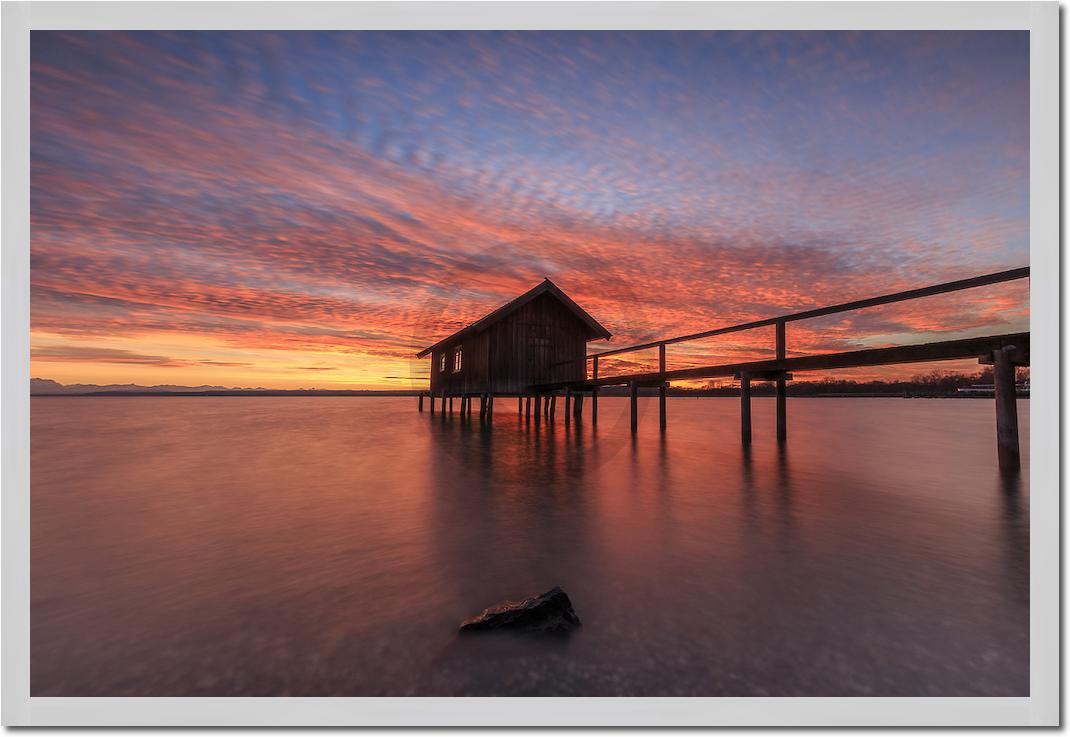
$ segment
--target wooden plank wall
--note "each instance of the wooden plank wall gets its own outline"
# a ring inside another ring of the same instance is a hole
[[[542,295],[497,323],[487,331],[490,336],[490,371],[492,378],[492,391],[499,393],[513,393],[525,391],[531,384],[581,380],[585,377],[585,360],[587,337],[587,326],[551,295]]]
[[[449,394],[493,392],[498,393],[521,393],[533,384],[584,380],[586,375],[587,326],[551,295],[545,294],[507,316],[480,334],[466,338],[462,343],[462,372],[453,373],[453,344],[446,349],[446,371],[439,372],[441,351],[431,354],[431,392],[437,396],[444,390]]]

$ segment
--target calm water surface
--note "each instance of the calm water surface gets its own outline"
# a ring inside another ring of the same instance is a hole
[[[32,694],[47,695],[1028,695],[1028,480],[1001,481],[996,468],[993,406],[991,400],[789,399],[789,444],[779,452],[774,441],[773,399],[755,399],[755,439],[749,454],[738,441],[738,400],[670,398],[668,431],[658,432],[656,399],[642,399],[639,437],[628,433],[627,399],[603,398],[598,422],[524,424],[513,400],[498,400],[493,426],[418,411],[410,398],[93,398],[32,399]],[[533,641],[513,636],[457,637],[457,623],[496,601],[539,593],[556,584],[568,591],[584,626],[567,640]],[[1028,401],[1020,403],[1024,450],[1028,448]]]

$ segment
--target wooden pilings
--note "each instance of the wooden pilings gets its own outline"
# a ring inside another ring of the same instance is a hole
[[[564,414],[566,427],[570,425],[571,405],[572,396],[570,390],[567,386],[565,389],[565,401]]]
[[[583,395],[582,393],[576,393],[573,404],[573,414],[576,420],[582,419]]]
[[[666,406],[667,400],[667,391],[668,383],[663,381],[659,387],[659,425],[661,430],[664,431],[667,425]],[[662,343],[659,347],[659,373],[664,374],[666,370],[666,345]]]
[[[420,395],[419,393],[418,407],[418,411],[422,413],[423,411],[424,398],[424,394],[422,392]]]
[[[599,392],[597,387],[592,389],[591,416],[591,422],[592,426],[597,426],[598,408],[598,394]]]
[[[786,400],[786,379],[782,377],[776,379],[776,416],[777,440],[781,443],[786,442],[787,437]],[[783,319],[775,322],[776,338],[776,360],[783,361],[786,357],[786,323]]]
[[[530,419],[531,411],[531,403],[532,399],[530,395],[525,397],[524,405],[525,409],[524,413],[526,421]]]
[[[638,426],[638,383],[633,381],[629,383],[630,403],[630,410],[631,432],[636,434]]]
[[[787,396],[786,391],[787,383],[785,378],[778,378],[775,382],[776,406],[776,432],[778,442],[783,443],[787,441],[787,420],[786,416]]]
[[[550,396],[548,415],[550,420],[552,421],[555,419],[556,407],[556,401],[557,397],[556,392]]]
[[[1000,471],[1004,473],[1013,473],[1020,470],[1020,455],[1016,399],[1015,368],[1012,358],[1015,347],[1009,346],[993,352],[993,371],[996,418],[996,427],[998,462]]]
[[[741,409],[740,413],[741,421],[741,437],[744,444],[749,445],[752,441],[751,410],[751,392],[750,377],[746,374],[742,374],[740,379],[741,383]]]

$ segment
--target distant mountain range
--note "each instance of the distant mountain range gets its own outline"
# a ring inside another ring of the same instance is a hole
[[[373,395],[396,396],[414,396],[420,392],[409,390],[353,390],[299,389],[291,390],[269,389],[261,387],[239,388],[209,385],[193,386],[165,385],[144,386],[135,384],[111,384],[107,385],[87,384],[74,384],[66,385],[49,379],[31,378],[30,385],[30,396],[110,395],[243,395],[276,396],[310,395],[315,396],[364,396]]]
[[[87,384],[74,384],[66,385],[50,379],[31,378],[30,385],[30,395],[87,394],[104,392],[141,393],[194,393],[212,391],[269,391],[263,388],[233,388],[221,386],[205,385],[192,387],[188,386],[168,385],[145,386],[134,384],[111,384],[107,385]]]

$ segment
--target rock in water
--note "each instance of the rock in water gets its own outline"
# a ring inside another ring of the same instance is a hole
[[[505,601],[486,609],[479,615],[463,622],[460,626],[460,632],[468,632],[502,630],[516,630],[545,633],[558,633],[567,632],[580,625],[580,621],[574,610],[567,594],[558,586],[541,595],[529,598],[519,602]]]

